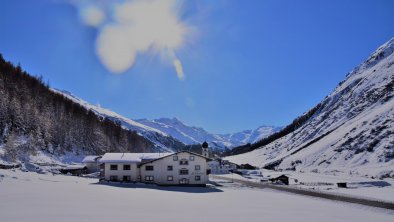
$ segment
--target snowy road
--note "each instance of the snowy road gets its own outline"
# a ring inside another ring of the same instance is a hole
[[[394,203],[387,202],[374,200],[366,199],[359,197],[353,197],[344,195],[340,195],[326,192],[316,191],[291,187],[287,186],[281,186],[262,183],[258,183],[250,181],[238,179],[234,179],[226,177],[214,175],[210,175],[211,178],[214,178],[239,183],[250,187],[263,188],[267,188],[282,191],[309,196],[327,199],[337,201],[359,204],[372,207],[384,208],[385,209],[394,210]]]
[[[80,222],[89,221],[99,222],[110,221],[134,221],[138,222],[151,221],[170,222],[179,221],[224,221],[228,222],[243,221],[253,222],[270,221],[281,221],[304,222],[320,220],[318,222],[340,222],[351,221],[364,222],[375,221],[384,222],[393,221],[394,211],[321,199],[275,191],[270,189],[256,189],[244,187],[238,187],[228,183],[222,187],[193,188],[179,187],[159,187],[154,185],[106,183],[101,185],[96,179],[91,179],[68,176],[30,173],[7,170],[0,170],[0,222],[18,222],[22,221],[37,222],[55,221],[59,222],[68,221],[76,221]]]

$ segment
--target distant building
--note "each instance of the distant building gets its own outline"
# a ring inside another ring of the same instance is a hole
[[[108,181],[135,182],[139,182],[152,183],[160,185],[182,185],[205,186],[208,182],[208,176],[209,172],[207,163],[208,159],[204,156],[187,151],[181,151],[174,153],[107,153],[101,158],[100,163],[102,163],[102,170],[101,179]]]
[[[289,177],[285,175],[281,175],[281,176],[275,178],[269,179],[271,182],[275,183],[279,182],[285,184],[285,185],[289,185]]]
[[[86,156],[82,161],[83,164],[87,167],[88,173],[92,173],[97,172],[100,170],[100,164],[99,160],[101,159],[101,156]]]
[[[227,160],[224,160],[219,158],[217,159],[211,160],[208,162],[209,168],[210,169],[212,174],[228,174],[236,171],[238,167],[238,165],[231,162]]]
[[[78,176],[89,173],[88,172],[88,170],[86,166],[84,165],[69,165],[65,167],[62,167],[58,170],[63,174],[70,174],[76,176]]]

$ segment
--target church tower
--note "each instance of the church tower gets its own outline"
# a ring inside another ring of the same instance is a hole
[[[208,143],[205,141],[202,145],[202,156],[207,157],[205,158],[209,158]]]

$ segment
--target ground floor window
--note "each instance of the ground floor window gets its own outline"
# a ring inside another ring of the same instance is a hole
[[[185,178],[183,178],[179,180],[179,184],[189,184],[189,180]]]
[[[110,176],[110,181],[118,181],[118,177],[116,176]]]
[[[129,176],[123,176],[123,181],[126,182],[131,182],[131,177]]]
[[[145,181],[154,181],[154,177],[152,176],[145,176]]]
[[[173,176],[167,176],[167,181],[173,181]]]
[[[199,176],[195,176],[195,181],[200,181],[201,179],[201,177]]]

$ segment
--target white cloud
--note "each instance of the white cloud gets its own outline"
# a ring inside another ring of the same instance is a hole
[[[187,34],[189,29],[186,24],[179,19],[180,1],[174,0],[128,0],[122,3],[111,3],[101,4],[100,6],[114,9],[111,16],[106,16],[100,7],[91,5],[78,7],[83,7],[82,11],[83,23],[93,26],[98,27],[99,31],[96,43],[96,54],[104,66],[110,71],[114,73],[123,73],[132,67],[139,54],[156,52],[167,58],[163,61],[171,61],[170,64],[174,66],[177,75],[179,79],[184,79],[184,70],[181,62],[175,55],[175,50],[183,46]],[[95,0],[89,3],[97,3]],[[107,19],[111,17],[112,20]]]
[[[106,16],[104,12],[99,7],[95,6],[87,6],[89,7],[85,7],[79,12],[81,13],[81,17],[84,23],[91,26],[96,27],[100,26],[104,21],[106,18]]]

